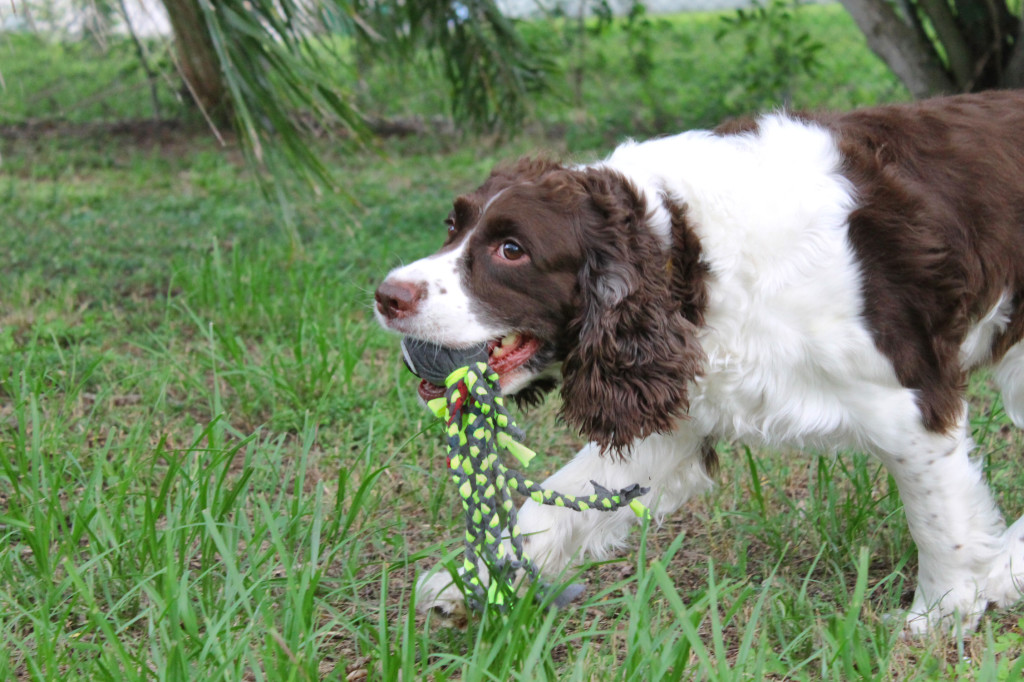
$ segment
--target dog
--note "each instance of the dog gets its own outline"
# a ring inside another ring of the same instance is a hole
[[[386,329],[454,348],[485,342],[504,392],[528,402],[560,386],[562,419],[590,442],[544,485],[569,493],[589,493],[591,479],[613,489],[635,483],[650,488],[643,501],[663,517],[711,486],[717,460],[713,445],[724,439],[759,445],[868,451],[882,462],[897,484],[919,558],[918,579],[905,626],[918,635],[939,627],[973,629],[990,602],[1003,607],[1017,601],[1024,588],[1024,518],[1007,528],[972,452],[964,385],[972,369],[992,364],[1007,414],[1020,427],[1024,422],[1024,93],[1004,90],[834,113],[775,113],[643,142],[626,141],[604,160],[580,166],[529,158],[496,169],[477,190],[456,199],[446,222],[447,237],[438,253],[391,271],[376,291],[375,315]],[[518,515],[528,553],[547,575],[555,575],[587,554],[599,559],[622,547],[636,518],[630,511],[578,513],[526,502]],[[463,599],[445,573],[420,581],[420,605],[451,611]],[[419,392],[428,400],[438,389],[424,383]]]

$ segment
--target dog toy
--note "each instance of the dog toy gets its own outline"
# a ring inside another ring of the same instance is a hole
[[[511,492],[516,492],[539,503],[579,510],[614,511],[628,506],[641,518],[650,514],[638,498],[649,490],[636,484],[613,492],[592,481],[594,493],[588,496],[565,495],[545,488],[503,464],[500,454],[507,451],[527,469],[535,453],[520,442],[524,435],[510,416],[500,390],[498,375],[487,365],[487,350],[485,345],[464,349],[450,349],[408,338],[401,342],[405,361],[411,371],[425,381],[445,387],[445,396],[428,401],[428,408],[445,423],[450,474],[458,489],[466,519],[465,551],[462,568],[462,580],[472,593],[466,597],[473,608],[481,609],[488,603],[503,609],[512,593],[516,572],[521,568],[534,580],[539,580],[539,568],[524,554],[523,541]],[[554,598],[553,603],[561,607],[582,593],[582,586],[570,585]],[[486,587],[480,577],[478,566],[481,561],[489,568],[490,579]]]

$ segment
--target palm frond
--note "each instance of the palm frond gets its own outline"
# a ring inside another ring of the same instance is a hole
[[[356,107],[352,88],[358,80],[352,57],[354,48],[366,50],[377,58],[394,60],[401,64],[418,50],[426,49],[448,81],[452,113],[456,120],[478,130],[512,129],[523,120],[529,94],[543,87],[552,63],[536,54],[519,36],[513,22],[501,14],[493,0],[396,0],[250,0],[174,0],[198,6],[222,78],[230,109],[250,158],[262,168],[278,156],[312,184],[333,183],[310,138],[310,133],[344,136],[347,140],[364,141],[370,136],[363,117]]]

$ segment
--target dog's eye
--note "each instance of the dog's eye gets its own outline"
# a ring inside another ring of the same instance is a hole
[[[515,261],[523,258],[526,254],[525,249],[515,241],[510,239],[504,241],[499,247],[498,252],[503,259],[510,261]]]
[[[456,231],[454,216],[450,215],[445,219],[444,223],[447,227],[447,233],[449,237],[453,235]]]

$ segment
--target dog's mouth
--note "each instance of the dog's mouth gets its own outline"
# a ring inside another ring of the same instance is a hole
[[[526,364],[536,356],[542,345],[539,339],[527,333],[513,332],[499,339],[495,339],[487,343],[488,366],[499,376],[499,381],[503,390],[515,385]],[[434,384],[424,379],[419,384],[418,393],[426,402],[444,396],[446,391],[445,387]]]

